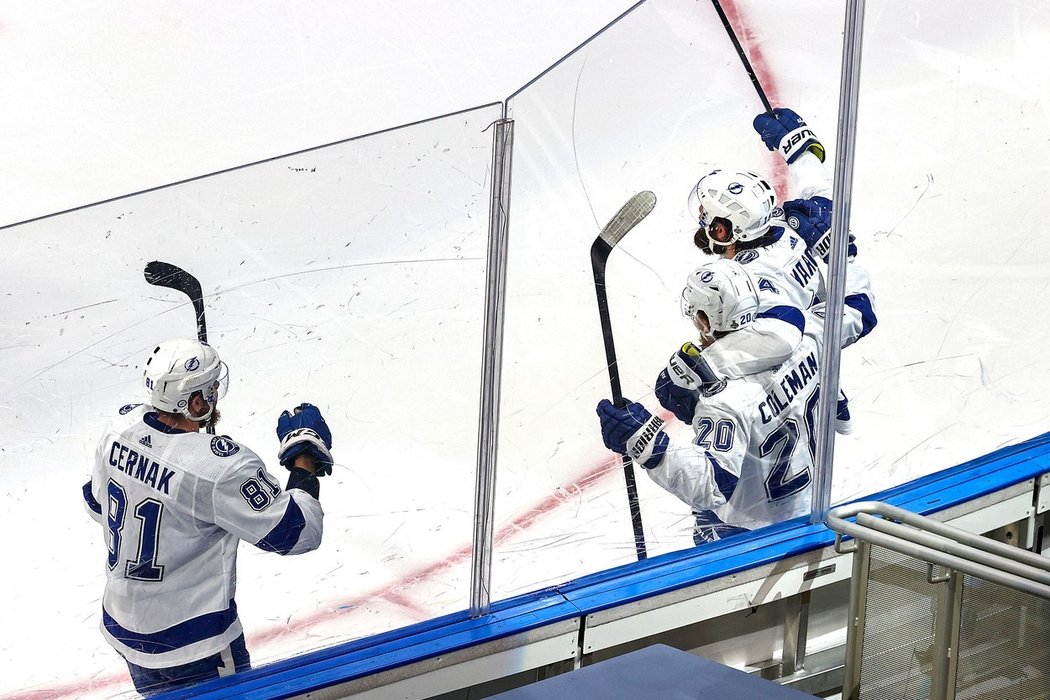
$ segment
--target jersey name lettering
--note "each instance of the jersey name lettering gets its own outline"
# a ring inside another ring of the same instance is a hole
[[[788,408],[790,403],[810,382],[818,376],[817,359],[815,353],[810,353],[799,362],[797,366],[788,372],[781,380],[778,387],[769,392],[766,397],[759,406],[759,409],[763,424],[768,424]]]
[[[805,288],[814,274],[819,269],[816,262],[810,251],[806,251],[806,253],[796,262],[791,271],[791,276],[797,283],[800,288]]]
[[[114,440],[111,448],[109,458],[109,464],[118,470],[134,478],[166,495],[170,495],[169,491],[173,489],[172,479],[179,473],[160,464],[146,456],[140,454],[133,449]]]

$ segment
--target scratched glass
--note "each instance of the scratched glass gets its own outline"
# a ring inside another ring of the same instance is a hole
[[[697,341],[697,331],[681,313],[680,295],[688,273],[707,259],[692,243],[697,221],[687,210],[688,194],[699,177],[716,168],[756,169],[782,188],[787,183],[782,162],[764,147],[750,125],[762,105],[710,3],[661,0],[645,3],[509,101],[516,131],[508,283],[494,587],[497,596],[506,596],[636,560],[636,548],[621,460],[603,446],[595,405],[611,393],[589,251],[599,231],[631,196],[646,190],[656,193],[657,206],[609,255],[605,281],[622,395],[669,419],[667,427],[678,445],[688,446],[694,432],[661,408],[653,392],[657,376],[684,341]],[[694,546],[692,508],[660,487],[637,464],[634,468],[648,556]],[[712,448],[728,448],[743,438],[715,420],[708,431]],[[799,99],[833,126],[835,95],[821,92],[818,99]],[[825,74],[837,86],[837,46],[828,46]],[[545,568],[521,566],[539,550],[548,552]],[[841,11],[830,8],[816,22],[841,22]]]
[[[1050,151],[1046,128],[1050,120],[1050,79],[1042,67],[1050,56],[1045,39],[1050,32],[1050,19],[1045,10],[1022,4],[990,4],[977,1],[925,3],[918,12],[910,3],[895,0],[869,4],[864,43],[852,232],[858,237],[860,260],[870,269],[877,294],[879,325],[870,338],[843,352],[842,385],[857,407],[855,435],[837,440],[833,500],[844,501],[945,469],[1050,430],[1050,378],[1042,358],[1050,340],[1050,253],[1041,211]]]
[[[762,106],[709,5],[656,0],[639,8],[510,100],[516,147],[509,260],[494,597],[507,596],[636,559],[621,462],[602,446],[593,405],[610,394],[588,251],[599,230],[628,198],[643,189],[656,192],[657,208],[609,255],[607,287],[623,395],[658,411],[652,384],[671,353],[693,331],[678,313],[678,295],[688,271],[702,261],[691,240],[695,226],[686,210],[687,193],[699,176],[717,167],[751,168],[769,177],[782,197],[793,197],[783,165],[762,146],[750,123]],[[1044,164],[1048,162],[1046,49],[1047,17],[1022,7],[988,8],[978,2],[925,4],[920,13],[903,3],[871,2],[866,21],[851,230],[861,250],[857,262],[871,272],[879,324],[871,335],[843,351],[840,383],[849,398],[854,433],[836,437],[833,502],[869,495],[1045,432],[1050,426],[1050,399],[1038,359],[1048,340],[1048,248],[1036,232]],[[836,2],[793,7],[750,0],[735,5],[760,42],[752,59],[772,103],[800,111],[827,147],[829,166],[835,162],[843,6]],[[690,509],[635,469],[649,555],[692,546]],[[538,550],[557,553],[544,569],[526,566]],[[793,391],[770,394],[765,409],[777,413]],[[719,425],[703,427],[714,446]]]
[[[0,582],[10,629],[34,629],[47,610],[77,611],[60,639],[41,634],[19,640],[47,657],[60,642],[68,680],[111,678],[117,693],[127,672],[97,631],[106,547],[99,527],[86,516],[79,498],[102,426],[123,404],[142,401],[142,364],[157,340],[195,334],[194,313],[184,295],[145,283],[142,267],[155,258],[180,265],[198,277],[203,287],[210,341],[229,365],[230,385],[218,430],[256,450],[283,485],[285,470],[277,463],[275,425],[280,412],[306,400],[320,406],[334,435],[335,472],[321,481],[326,532],[318,552],[282,559],[246,544],[240,547],[238,604],[254,663],[258,664],[467,608],[480,367],[491,133],[484,130],[500,113],[489,107],[273,160],[6,229],[0,304],[4,351],[0,431],[5,490],[12,495],[0,518],[10,534],[46,518],[50,526],[13,541],[19,573]],[[56,679],[13,673],[21,688],[46,687]],[[63,576],[53,576],[58,552]]]

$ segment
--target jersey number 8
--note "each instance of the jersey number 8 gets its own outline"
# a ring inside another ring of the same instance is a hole
[[[241,484],[240,492],[245,501],[256,511],[265,510],[273,501],[274,497],[280,494],[280,486],[271,480],[263,469],[258,469],[255,478],[250,478]]]

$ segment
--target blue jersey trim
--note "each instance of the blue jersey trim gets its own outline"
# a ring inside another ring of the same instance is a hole
[[[716,483],[719,489],[727,501],[730,500],[738,482],[738,477],[722,467],[719,461],[709,453],[705,453],[712,468]]]
[[[103,608],[102,618],[105,629],[122,644],[133,650],[148,654],[158,654],[167,652],[223,634],[237,619],[236,603],[232,599],[227,610],[208,613],[179,623],[169,628],[152,633],[140,633],[125,629]]]
[[[102,509],[101,505],[94,497],[91,490],[91,482],[89,481],[83,485],[83,495],[87,505],[94,513],[101,515],[102,513]]]
[[[143,422],[154,429],[167,434],[182,434],[190,432],[169,426],[161,422],[156,412],[148,412],[143,415]]]
[[[805,318],[803,312],[796,307],[787,305],[778,305],[758,314],[755,318],[774,318],[785,322],[797,328],[803,334],[805,330]]]
[[[294,499],[290,499],[286,512],[279,523],[262,539],[255,545],[261,549],[285,555],[295,546],[299,539],[300,535],[306,524],[305,518],[300,508]]]
[[[869,297],[865,294],[848,295],[845,299],[845,304],[860,313],[862,318],[862,329],[857,339],[862,338],[868,334],[877,324],[877,319]]]

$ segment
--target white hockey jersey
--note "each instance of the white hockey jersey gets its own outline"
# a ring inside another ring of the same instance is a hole
[[[734,257],[759,283],[759,312],[754,323],[739,332],[727,335],[704,350],[707,363],[719,374],[733,379],[768,369],[789,359],[801,340],[802,333],[796,316],[786,310],[791,307],[806,310],[825,298],[824,277],[815,257],[807,248],[805,241],[788,226],[781,213],[770,222],[775,240],[771,245],[740,251]],[[825,167],[813,153],[806,152],[789,166],[791,189],[799,199],[820,196],[831,198],[832,181]]]
[[[220,651],[242,633],[235,603],[237,541],[243,539],[263,549],[283,554],[298,554],[316,549],[321,541],[323,513],[319,501],[302,489],[283,490],[254,452],[226,437],[175,430],[160,422],[151,407],[126,405],[104,434],[98,446],[91,480],[83,489],[88,512],[102,525],[108,550],[101,629],[108,642],[131,663],[148,668],[164,668],[192,662]]]
[[[699,401],[692,421],[695,437],[690,445],[672,441],[658,466],[646,470],[651,478],[697,511],[711,510],[726,524],[753,529],[809,513],[814,461],[816,412],[819,393],[819,366],[823,334],[822,304],[805,313],[805,329],[800,343],[787,361],[771,369],[729,381],[723,391]],[[852,262],[847,270],[847,296],[842,330],[844,347],[867,334],[876,323],[867,272]]]

